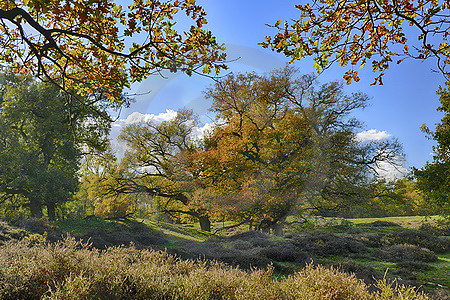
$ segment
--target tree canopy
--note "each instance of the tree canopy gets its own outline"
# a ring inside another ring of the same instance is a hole
[[[352,80],[359,81],[358,69],[364,67],[366,63],[370,63],[373,71],[378,74],[373,84],[382,84],[382,77],[393,62],[400,63],[406,58],[423,60],[432,58],[436,60],[436,69],[448,79],[448,74],[447,66],[450,61],[450,48],[448,41],[450,20],[448,1],[426,0],[387,0],[377,1],[349,0],[345,1],[325,0],[318,0],[311,3],[301,4],[295,6],[300,15],[299,19],[290,21],[277,21],[273,26],[280,32],[272,37],[268,36],[262,45],[283,53],[293,62],[307,56],[312,56],[314,60],[314,66],[319,72],[328,67],[335,62],[342,66],[352,65],[343,77],[350,84]],[[411,37],[416,37],[417,41],[411,41]]]
[[[377,76],[372,84],[383,84],[382,77],[393,62],[398,64],[408,58],[420,60],[434,59],[436,63],[436,71],[444,76],[448,89],[449,79],[448,65],[450,61],[450,48],[448,41],[450,30],[449,2],[433,0],[395,0],[369,1],[351,0],[347,1],[319,0],[295,6],[301,15],[298,19],[290,21],[278,21],[272,26],[279,31],[273,36],[267,36],[262,46],[285,54],[293,62],[308,56],[313,57],[315,67],[319,73],[336,62],[343,67],[351,65],[343,77],[348,84],[359,80],[358,70],[369,63]],[[417,181],[417,187],[423,191],[426,198],[440,208],[440,213],[448,215],[449,194],[448,185],[449,178],[448,141],[450,134],[448,128],[449,111],[448,106],[448,91],[441,87],[437,90],[440,97],[441,105],[438,109],[446,114],[433,132],[423,125],[423,131],[438,143],[432,163],[427,163],[425,167],[414,171]]]
[[[105,108],[97,107],[98,103],[90,106],[72,106],[70,115],[67,110],[66,98],[56,86],[49,84],[40,83],[28,77],[7,75],[2,75],[0,79],[0,202],[21,198],[16,205],[29,207],[32,215],[36,217],[42,216],[42,208],[46,206],[49,219],[54,219],[56,215],[56,207],[62,202],[69,200],[78,185],[78,170],[80,159],[83,153],[90,149],[103,151],[106,144],[106,138],[110,125],[110,119]]]
[[[228,77],[218,82],[207,94],[213,101],[213,110],[217,112],[218,118],[223,125],[216,127],[212,136],[206,139],[204,154],[207,168],[202,174],[217,189],[222,189],[222,193],[235,195],[235,208],[238,214],[248,215],[263,226],[276,227],[282,223],[289,214],[294,212],[335,210],[359,200],[379,162],[383,161],[390,162],[400,153],[400,147],[395,140],[361,143],[356,137],[356,132],[363,125],[351,116],[353,112],[366,106],[368,98],[364,93],[345,94],[341,83],[335,82],[319,85],[312,75],[299,76],[295,69],[287,68],[275,71],[269,75],[243,74]]]
[[[434,132],[424,125],[422,128],[429,136],[431,138],[437,142],[437,146],[434,147],[433,161],[426,164],[423,168],[413,170],[417,178],[418,185],[424,192],[431,204],[443,214],[448,217],[450,216],[450,93],[448,89],[441,88],[437,91],[440,96],[440,101],[441,105],[437,110],[445,113],[440,123],[438,123]],[[450,85],[449,81],[448,86]]]
[[[202,27],[207,22],[205,10],[193,0],[159,1],[134,0],[126,9],[111,0],[50,0],[46,1],[34,0],[6,0],[0,2],[0,62],[19,73],[32,74],[44,80],[51,81],[67,91],[73,91],[84,96],[101,89],[110,100],[120,102],[123,88],[131,82],[138,81],[152,74],[167,70],[172,72],[182,71],[190,75],[194,72],[217,72],[226,67],[223,63],[225,56],[222,52],[223,46],[219,45],[212,33]],[[177,21],[190,23],[184,29]]]

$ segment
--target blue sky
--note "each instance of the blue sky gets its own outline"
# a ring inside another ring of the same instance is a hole
[[[442,75],[432,72],[434,61],[405,61],[401,64],[392,66],[383,78],[384,86],[369,86],[375,75],[368,68],[360,71],[361,81],[346,87],[346,92],[363,91],[372,98],[370,106],[363,111],[357,113],[356,116],[365,123],[365,130],[374,129],[384,131],[397,138],[403,145],[406,156],[407,166],[422,167],[426,161],[431,159],[433,141],[428,140],[419,128],[424,122],[432,128],[443,116],[435,110],[439,104],[435,91],[439,85],[445,83]],[[265,35],[272,35],[276,32],[264,24],[274,24],[279,18],[284,20],[298,17],[294,5],[301,2],[291,1],[249,0],[245,1],[229,0],[198,1],[205,9],[208,14],[207,28],[213,31],[219,42],[226,43],[229,59],[241,58],[230,64],[230,72],[240,72],[255,71],[261,73],[283,67],[287,60],[282,54],[272,52],[259,46],[258,43],[263,41]],[[168,74],[166,80],[155,76],[133,86],[133,92],[148,94],[137,97],[136,102],[122,112],[120,118],[125,118],[133,112],[152,114],[164,113],[168,109],[176,110],[185,106],[192,108],[206,123],[212,116],[207,113],[208,103],[203,97],[202,92],[213,83],[211,79],[199,76],[190,77],[180,74]],[[348,69],[335,66],[319,76],[319,81],[341,80],[343,73]],[[304,74],[314,72],[311,61],[307,59],[295,64]]]

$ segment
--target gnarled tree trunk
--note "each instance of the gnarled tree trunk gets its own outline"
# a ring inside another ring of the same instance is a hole
[[[56,207],[55,203],[49,203],[46,205],[47,209],[48,219],[51,221],[55,221],[56,219]]]
[[[39,200],[37,199],[30,199],[30,203],[29,206],[31,214],[32,217],[36,218],[40,218],[43,216],[42,213],[42,206]]]
[[[199,216],[198,218],[200,225],[201,230],[210,232],[211,230],[211,224],[210,220],[208,216]]]

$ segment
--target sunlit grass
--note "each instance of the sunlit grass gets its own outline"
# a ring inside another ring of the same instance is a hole
[[[358,218],[346,219],[356,225],[372,223],[376,221],[383,221],[395,223],[404,227],[408,227],[412,228],[419,227],[422,223],[432,221],[436,221],[442,218],[439,216],[401,216],[397,217],[392,217],[370,218]]]
[[[423,282],[431,284],[439,284],[444,286],[450,289],[450,252],[445,254],[437,254],[438,262],[430,263],[431,269],[426,271],[418,271],[417,274],[418,276]]]
[[[157,222],[149,220],[140,220],[146,225],[154,229],[161,231],[166,235],[178,238],[200,242],[202,242],[209,238],[213,233],[203,231],[199,229],[195,228],[189,224],[185,225],[172,224],[163,222]]]

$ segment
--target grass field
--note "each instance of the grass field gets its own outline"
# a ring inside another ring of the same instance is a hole
[[[371,218],[364,218],[346,219],[356,225],[359,224],[365,224],[372,223],[378,221],[382,221],[395,223],[401,226],[411,228],[417,228],[425,222],[433,222],[442,218],[438,216],[402,216],[398,217],[393,217]]]

